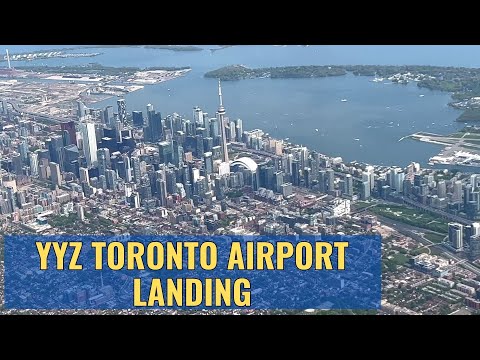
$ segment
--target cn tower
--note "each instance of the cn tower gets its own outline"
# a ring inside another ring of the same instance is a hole
[[[222,96],[221,83],[219,79],[218,83],[219,97],[219,103],[220,101],[219,107],[217,111],[217,115],[221,132],[222,149],[223,155],[223,162],[228,163],[229,161],[227,145],[226,137],[225,124],[224,115],[225,117],[225,109],[223,105],[223,100]]]

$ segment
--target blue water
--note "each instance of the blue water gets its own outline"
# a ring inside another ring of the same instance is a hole
[[[224,83],[224,100],[228,115],[232,118],[242,118],[246,129],[261,128],[278,138],[286,138],[332,156],[341,156],[347,161],[356,160],[379,164],[405,165],[412,161],[418,161],[424,164],[441,149],[437,146],[408,140],[398,141],[402,137],[418,131],[426,131],[444,134],[449,133],[464,126],[455,122],[460,112],[446,106],[450,99],[450,94],[417,88],[416,84],[403,85],[376,83],[370,82],[371,78],[349,76],[318,79],[258,79]],[[167,50],[136,48],[81,49],[73,52],[103,52],[100,56],[89,58],[39,60],[34,62],[14,62],[16,66],[25,64],[66,65],[94,62],[112,66],[191,66],[192,70],[187,76],[161,84],[147,86],[142,90],[126,95],[127,111],[144,110],[147,103],[151,103],[164,115],[174,112],[191,117],[192,109],[196,104],[213,116],[218,105],[216,80],[202,78],[205,72],[225,65],[240,64],[252,67],[297,65],[356,64],[421,64],[451,66],[480,67],[480,46],[239,46],[223,49],[213,53],[207,49],[217,47],[204,45],[205,50],[198,52],[175,52]],[[9,46],[10,53],[58,48],[60,46]],[[101,107],[115,103],[116,99],[109,99],[94,106]]]

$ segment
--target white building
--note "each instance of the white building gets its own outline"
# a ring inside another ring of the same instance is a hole
[[[225,175],[230,174],[230,163],[228,162],[221,162],[218,167],[218,172],[220,176],[221,176]]]
[[[29,161],[30,167],[31,175],[35,177],[38,176],[38,164],[39,166],[38,159],[38,154],[36,153],[30,153],[30,157]]]
[[[89,122],[79,124],[80,132],[82,137],[83,147],[84,154],[87,162],[87,166],[90,168],[95,166],[97,162],[97,143],[95,131],[95,124],[90,122]]]
[[[351,210],[351,203],[349,199],[346,199],[336,198],[330,202],[325,208],[325,209],[331,216],[338,217],[349,215]]]

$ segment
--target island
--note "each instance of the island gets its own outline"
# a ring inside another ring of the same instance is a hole
[[[131,47],[138,48],[157,49],[161,50],[182,51],[201,51],[205,50],[201,47],[192,45],[100,45],[87,45],[85,46],[77,47],[77,49],[86,48],[112,48]]]
[[[144,45],[143,48],[154,49],[169,50],[176,51],[203,51],[204,49],[200,47],[191,45]]]
[[[95,52],[73,53],[67,52],[74,48],[63,48],[65,49],[47,50],[40,50],[25,52],[10,52],[8,58],[11,61],[29,61],[50,59],[57,58],[73,58],[90,57],[94,57],[98,56],[102,54],[101,52]],[[0,62],[7,62],[7,53],[3,54],[0,54]]]
[[[210,51],[211,53],[215,53],[217,51],[224,50],[222,49],[227,49],[227,48],[235,46],[236,45],[216,45],[219,47],[215,48],[211,48]]]
[[[339,76],[345,75],[347,72],[343,67],[337,66],[298,66],[276,67],[252,69],[242,65],[231,65],[212,71],[206,73],[204,77],[211,78],[217,78],[223,81],[227,81],[257,78],[309,78],[316,77]]]
[[[375,77],[372,81],[377,82],[389,81],[400,84],[406,84],[410,82],[416,82],[418,87],[433,90],[443,91],[452,93],[452,100],[448,105],[455,108],[464,110],[464,113],[456,120],[461,121],[480,121],[480,68],[450,67],[418,65],[403,65],[399,66],[391,65],[327,65],[319,66],[315,65],[259,68],[250,68],[243,65],[231,65],[205,73],[205,78],[215,78],[225,81],[259,78],[311,78],[333,76],[341,76],[351,73],[357,76],[364,76]]]

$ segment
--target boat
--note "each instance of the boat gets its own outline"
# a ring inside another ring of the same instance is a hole
[[[347,102],[347,99],[341,99],[341,102]]]
[[[314,130],[317,132],[320,130],[317,128]]]
[[[422,94],[420,95],[419,96],[419,97],[423,97],[426,96]]]
[[[360,141],[360,139],[358,138],[353,139],[356,141]]]

